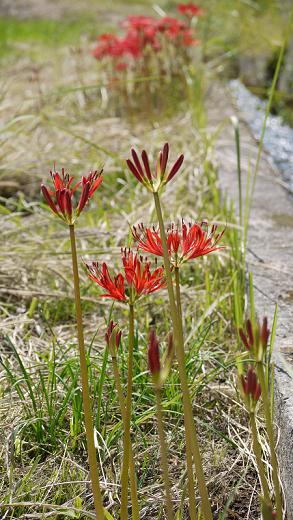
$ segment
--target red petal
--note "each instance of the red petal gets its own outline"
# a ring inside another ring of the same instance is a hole
[[[163,148],[161,164],[160,163],[161,169],[161,173],[163,177],[164,174],[166,169],[169,153],[169,146],[166,142]]]
[[[167,182],[169,182],[176,174],[180,168],[184,160],[184,155],[182,154],[176,161],[173,166],[167,178]]]
[[[51,197],[47,188],[45,185],[41,185],[41,190],[44,197],[44,198],[52,210],[55,214],[59,215],[57,208],[54,202]]]
[[[152,176],[149,163],[148,156],[145,150],[143,150],[142,153],[142,158],[146,173],[147,176],[149,180],[152,180]]]
[[[135,166],[132,162],[132,161],[128,159],[126,162],[128,167],[133,174],[137,179],[139,182],[143,183],[142,178],[139,173]]]

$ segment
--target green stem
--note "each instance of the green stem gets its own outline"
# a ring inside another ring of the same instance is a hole
[[[192,451],[188,435],[186,438],[186,456],[187,468],[188,484],[189,506],[190,520],[196,520],[196,505],[195,490],[193,473]],[[175,269],[176,297],[176,301],[178,314],[178,320],[182,322],[182,310],[181,301],[180,280],[180,276],[179,269],[177,266]]]
[[[238,120],[234,127],[235,133],[236,150],[237,160],[237,167],[238,183],[239,215],[239,220],[241,228],[242,228],[243,213],[242,204],[242,177],[241,162],[240,141],[240,133],[239,124]]]
[[[92,415],[92,406],[89,392],[88,375],[88,371],[84,341],[82,313],[81,304],[79,278],[76,247],[75,234],[74,225],[69,225],[70,235],[73,273],[75,301],[76,320],[77,326],[79,351],[82,389],[82,394],[84,415],[86,435],[89,466],[96,516],[97,520],[105,519],[104,514],[101,492],[99,482],[99,474],[96,457],[96,451],[94,443],[94,431]]]
[[[267,505],[271,505],[270,495],[267,480],[265,474],[265,470],[264,465],[262,459],[262,453],[261,446],[259,441],[257,428],[256,424],[255,411],[250,412],[250,423],[252,435],[253,447],[256,459],[260,481],[264,498]]]
[[[131,491],[132,509],[132,516],[133,520],[139,520],[139,506],[137,493],[137,489],[136,474],[134,460],[133,452],[131,442],[130,444],[129,467],[129,474]],[[122,388],[121,383],[117,360],[116,356],[112,354],[112,363],[115,382],[116,389],[123,423],[124,431],[126,431],[126,417],[125,400]]]
[[[165,231],[163,217],[158,193],[153,192],[154,200],[159,224],[162,243],[166,279],[169,298],[170,308],[175,344],[175,350],[178,363],[179,376],[183,398],[183,405],[185,421],[185,429],[186,435],[189,439],[192,451],[201,499],[202,512],[204,520],[212,520],[213,518],[203,471],[199,447],[195,425],[187,378],[185,370],[185,362],[184,343],[182,327],[178,316],[174,293],[172,278]]]
[[[170,482],[168,470],[168,456],[165,437],[163,422],[163,414],[161,398],[161,390],[155,387],[156,403],[156,409],[158,429],[159,439],[160,444],[161,466],[164,484],[165,490],[166,511],[168,520],[174,520],[174,512],[172,503],[172,499]]]
[[[134,308],[133,304],[129,304],[129,340],[128,359],[127,392],[125,412],[125,421],[124,440],[123,457],[121,477],[121,507],[120,514],[121,520],[128,519],[128,481],[129,459],[131,440],[130,434],[131,418],[132,387],[133,373],[133,362],[134,340]]]
[[[274,487],[276,504],[277,520],[282,520],[283,516],[282,507],[282,496],[279,478],[279,471],[277,458],[276,453],[276,448],[275,444],[270,401],[268,394],[269,391],[267,386],[262,362],[257,362],[257,373],[259,381],[261,388],[261,392],[264,409],[266,426],[268,437],[269,442],[271,459],[272,467],[272,476]]]

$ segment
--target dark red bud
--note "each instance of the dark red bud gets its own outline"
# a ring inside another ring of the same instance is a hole
[[[160,371],[160,358],[159,347],[159,343],[156,337],[156,333],[154,329],[150,331],[150,338],[148,350],[148,355],[149,369],[152,375],[157,375]]]
[[[137,154],[135,150],[132,147],[131,151],[134,163],[139,173],[142,178],[144,177],[144,173],[139,159]]]
[[[148,156],[145,150],[143,150],[142,153],[142,158],[145,170],[147,176],[150,181],[152,180],[152,176],[149,163]]]
[[[117,349],[119,348],[121,340],[122,332],[121,330],[117,332],[116,337],[116,345]]]
[[[166,168],[168,160],[169,152],[169,147],[168,143],[165,143],[163,150],[161,154],[160,166],[161,170],[161,174],[164,175]]]
[[[262,326],[261,331],[260,338],[263,348],[266,349],[267,347],[270,331],[268,328],[268,321],[266,317],[264,317]]]
[[[184,160],[184,155],[182,154],[176,161],[171,169],[169,174],[167,178],[167,182],[168,182],[176,175],[180,168]]]
[[[250,348],[251,347],[254,345],[254,336],[253,331],[252,324],[250,319],[247,319],[246,323],[246,327],[249,341]]]
[[[244,345],[247,349],[248,350],[250,350],[250,346],[248,342],[245,334],[242,328],[239,329],[239,334],[242,341]]]
[[[142,183],[142,178],[139,173],[135,166],[129,158],[126,162],[129,169],[137,179],[138,181]]]

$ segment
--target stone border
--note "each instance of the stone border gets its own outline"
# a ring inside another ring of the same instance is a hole
[[[260,316],[267,316],[271,325],[276,303],[278,304],[278,318],[274,357],[275,363],[275,416],[278,429],[278,452],[287,510],[287,520],[293,520],[293,349],[293,207],[292,200],[282,186],[281,176],[272,167],[271,162],[264,153],[261,160],[259,172],[256,184],[250,222],[248,240],[247,269],[253,273],[256,308]],[[227,125],[215,144],[215,151],[218,163],[218,172],[220,188],[237,207],[238,193],[234,131],[229,120],[230,115],[237,115],[240,120],[240,126],[243,176],[246,178],[250,160],[252,172],[256,161],[258,145],[247,126],[241,119],[228,89],[218,85],[213,87],[208,98],[209,124],[212,130],[227,118]]]

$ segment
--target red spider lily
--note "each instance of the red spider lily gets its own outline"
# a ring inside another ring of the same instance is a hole
[[[225,230],[217,234],[217,226],[213,225],[210,230],[206,222],[190,224],[187,225],[182,219],[181,227],[172,224],[166,231],[168,252],[171,264],[175,267],[178,267],[185,262],[224,248],[224,246],[217,246]],[[144,228],[143,224],[139,224],[138,229],[134,226],[132,232],[134,238],[137,242],[139,249],[157,256],[163,256],[163,251],[159,228]]]
[[[135,57],[139,55],[141,51],[141,46],[137,34],[133,31],[128,33],[124,38],[120,38],[115,35],[109,34],[105,34],[101,35],[98,39],[98,43],[92,54],[93,54],[96,59],[101,59],[107,56],[117,59],[121,58],[122,56],[129,55]]]
[[[156,27],[157,31],[163,33],[168,37],[172,39],[176,38],[180,33],[188,28],[186,24],[183,22],[171,17],[166,16],[162,18],[157,22]]]
[[[166,142],[162,150],[160,151],[156,166],[152,173],[148,156],[145,150],[142,151],[141,156],[141,161],[138,156],[138,155],[134,149],[131,150],[132,158],[126,161],[129,169],[139,182],[141,182],[150,192],[157,192],[175,176],[179,170],[184,160],[184,156],[182,153],[177,159],[167,174],[167,166],[169,154],[169,146]]]
[[[60,174],[58,171],[50,172],[54,187],[54,191],[51,191],[42,183],[41,188],[44,198],[53,212],[69,225],[73,224],[97,189],[100,185],[103,179],[102,174],[102,170],[91,172],[86,176],[82,176],[81,180],[71,187],[74,177],[65,172],[63,167]],[[73,208],[73,197],[75,192],[81,185],[81,194],[77,206]]]
[[[113,356],[115,356],[120,344],[122,334],[121,330],[117,329],[117,323],[115,323],[111,320],[107,328],[105,335],[105,339],[106,343],[109,348],[112,355]]]
[[[197,17],[201,16],[203,14],[203,10],[198,6],[196,4],[190,3],[186,3],[188,4],[178,4],[177,6],[177,10],[182,14],[188,17],[188,18]]]
[[[253,355],[257,361],[261,361],[267,349],[270,332],[268,328],[268,321],[266,317],[265,316],[261,327],[258,321],[253,328],[250,318],[246,320],[246,333],[241,327],[239,330],[239,334],[242,341],[247,350],[252,352]]]
[[[131,58],[135,60],[139,58],[144,58],[144,53],[145,49],[150,48],[155,52],[160,51],[163,47],[164,40],[171,41],[178,46],[191,46],[195,45],[199,42],[194,39],[190,28],[185,22],[166,16],[158,20],[152,17],[144,16],[130,16],[120,24],[126,29],[126,33],[124,37],[119,37],[112,34],[106,33],[99,36],[97,45],[92,53],[96,59],[100,60],[107,57],[113,59],[115,69],[122,71],[126,68],[124,60],[121,65],[119,60],[123,57]]]
[[[184,46],[195,46],[199,44],[200,42],[200,40],[196,39],[193,38],[193,33],[191,29],[186,29],[182,34],[182,42]]]
[[[145,31],[146,29],[154,27],[156,25],[156,21],[153,17],[141,15],[137,16],[128,16],[121,24],[121,26],[127,29],[131,28],[136,30]]]
[[[100,266],[98,262],[86,263],[89,278],[96,282],[99,286],[108,291],[100,296],[132,304],[139,298],[144,295],[150,294],[160,289],[165,287],[164,271],[164,267],[157,267],[151,272],[151,262],[136,254],[129,250],[122,250],[122,258],[124,273],[118,273],[118,275],[111,277],[106,262]]]
[[[253,368],[249,366],[246,376],[241,375],[241,383],[243,392],[246,399],[246,403],[249,409],[254,409],[260,397],[261,393],[261,388],[259,382],[258,384],[257,376]]]

